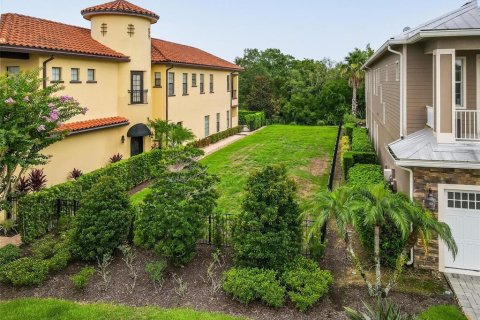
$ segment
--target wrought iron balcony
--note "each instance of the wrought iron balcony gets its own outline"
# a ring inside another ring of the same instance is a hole
[[[130,95],[130,104],[147,104],[148,102],[148,90],[129,90],[128,92]]]

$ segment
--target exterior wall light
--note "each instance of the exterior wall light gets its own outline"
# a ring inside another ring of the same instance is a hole
[[[433,194],[432,189],[430,188],[427,196],[425,197],[424,202],[424,206],[431,211],[435,211],[436,207],[437,201]]]
[[[121,143],[124,144],[125,142],[125,137],[123,134],[121,138]]]

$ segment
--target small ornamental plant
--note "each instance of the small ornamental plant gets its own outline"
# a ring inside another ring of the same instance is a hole
[[[69,176],[70,179],[76,180],[83,175],[83,174],[82,170],[74,168],[70,173]]]
[[[123,157],[123,155],[119,153],[118,153],[116,154],[115,154],[109,159],[110,163],[115,163],[121,161]]]
[[[62,140],[68,132],[60,130],[61,124],[77,115],[85,114],[88,109],[81,106],[73,97],[56,94],[64,88],[56,84],[42,88],[42,80],[38,69],[14,75],[0,74],[0,204],[6,200],[8,196],[15,192],[17,186],[24,174],[33,167],[46,164],[48,160],[48,155],[41,152],[46,148],[56,142]]]

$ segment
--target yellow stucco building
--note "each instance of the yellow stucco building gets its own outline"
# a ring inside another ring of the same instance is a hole
[[[68,137],[44,150],[44,154],[53,156],[44,169],[49,185],[65,182],[74,167],[86,173],[106,165],[112,156],[119,153],[124,159],[150,149],[152,144],[149,130],[145,125],[149,119],[164,119],[190,128],[198,139],[238,125],[238,72],[242,70],[239,66],[196,48],[150,37],[151,28],[160,17],[155,13],[123,0],[117,0],[82,10],[83,17],[91,22],[91,28],[87,29],[32,17],[11,13],[2,14],[0,22],[0,64],[1,72],[13,73],[43,67],[44,87],[58,82],[64,86],[61,94],[72,96],[89,109],[86,115],[79,115],[62,126],[70,131]]]

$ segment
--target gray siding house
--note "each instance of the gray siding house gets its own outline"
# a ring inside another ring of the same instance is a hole
[[[424,202],[427,197],[436,199],[433,211],[441,221],[446,222],[451,228],[459,249],[458,256],[454,260],[442,243],[434,242],[427,255],[420,245],[413,248],[412,261],[416,267],[480,276],[480,10],[476,1],[471,1],[458,9],[414,28],[405,28],[404,32],[387,40],[364,65],[366,73],[366,84],[367,124],[372,141],[385,169],[385,174],[393,178],[398,190],[407,193],[410,197]]]

